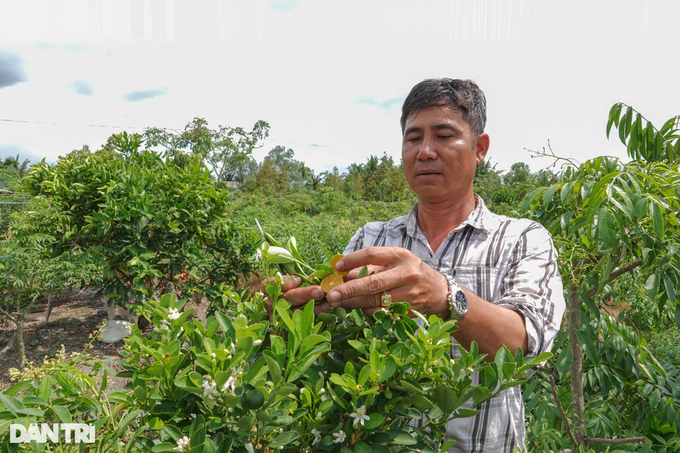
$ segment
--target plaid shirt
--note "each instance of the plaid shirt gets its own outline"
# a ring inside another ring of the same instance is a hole
[[[486,301],[517,311],[524,316],[528,338],[528,349],[525,356],[534,356],[550,350],[561,323],[565,308],[562,282],[558,271],[557,254],[549,232],[538,223],[530,220],[509,218],[490,213],[480,196],[476,196],[477,206],[465,221],[448,234],[434,254],[417,223],[417,204],[404,216],[395,218],[388,222],[371,222],[359,229],[345,249],[345,254],[370,246],[394,246],[408,249],[437,271],[451,275],[454,268],[456,282]],[[524,405],[520,387],[513,387],[479,406],[480,413],[475,417],[452,420],[447,427],[447,440],[457,440],[450,452],[511,452],[516,447],[525,448],[525,420]],[[451,353],[453,358],[460,358],[459,345],[453,345]],[[474,376],[474,385],[479,384],[479,377]]]

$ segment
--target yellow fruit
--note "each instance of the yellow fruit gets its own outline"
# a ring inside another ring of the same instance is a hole
[[[339,275],[333,274],[324,278],[321,282],[321,286],[326,293],[330,292],[333,288],[343,283],[343,278]]]
[[[335,268],[336,263],[342,259],[345,256],[341,254],[338,254],[334,255],[331,261],[331,267],[334,273],[339,276],[344,276],[348,274],[348,270],[343,272],[339,271]]]

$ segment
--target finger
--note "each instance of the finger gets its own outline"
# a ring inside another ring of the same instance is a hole
[[[363,312],[367,315],[373,317],[374,313],[381,310],[385,310],[384,306],[379,308],[369,308],[363,309]]]
[[[315,316],[316,315],[327,312],[330,306],[329,306],[328,302],[323,301],[325,302],[316,303],[314,307]],[[302,305],[291,307],[292,312],[293,311],[304,310],[306,307],[306,303],[305,305]]]
[[[297,287],[301,284],[301,278],[298,276],[292,276],[286,275],[282,277],[283,284],[281,287],[282,292],[286,292]]]
[[[363,296],[379,297],[384,291],[388,291],[392,297],[394,301],[401,301],[406,294],[401,294],[399,289],[404,282],[403,276],[399,276],[399,272],[391,271],[386,271],[360,279],[356,279],[340,284],[327,294],[327,298],[332,306],[350,299]],[[356,307],[359,308],[371,308],[373,305],[365,307]],[[403,297],[400,299],[396,298]]]
[[[289,290],[283,293],[283,298],[291,303],[293,307],[305,304],[312,300],[318,301],[324,297],[324,290],[319,286],[310,286],[308,287],[300,287]]]
[[[317,315],[321,313],[325,313],[329,311],[330,306],[328,302],[325,301],[320,303],[316,304],[314,309],[315,315]]]
[[[381,298],[379,294],[373,294],[371,295],[356,297],[338,302],[333,302],[329,305],[337,309],[337,306],[340,306],[346,310],[349,310],[357,308],[362,309],[376,309],[381,308]]]
[[[338,271],[349,270],[361,267],[365,265],[389,266],[403,259],[409,251],[400,247],[367,247],[344,256],[341,260],[336,263],[335,267]]]
[[[344,282],[348,281],[353,280],[357,278],[361,268],[357,269],[352,269],[344,278]],[[383,270],[383,266],[367,265],[367,276],[373,274],[381,272]]]

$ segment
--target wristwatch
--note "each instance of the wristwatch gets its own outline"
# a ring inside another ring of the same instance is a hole
[[[441,273],[446,279],[449,285],[449,289],[446,300],[451,314],[451,318],[458,321],[462,320],[465,316],[468,310],[468,301],[465,293],[455,280],[455,269],[452,275]]]

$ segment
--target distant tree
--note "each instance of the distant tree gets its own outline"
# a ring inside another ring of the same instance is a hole
[[[494,203],[494,193],[501,189],[503,185],[502,176],[503,171],[497,171],[496,168],[497,164],[492,164],[490,160],[486,160],[477,165],[475,174],[474,185],[474,190],[487,204],[492,211],[496,212],[498,211]]]
[[[357,164],[353,163],[348,166],[347,173],[343,174],[343,189],[347,197],[351,199],[362,199],[364,192],[364,169],[362,164]]]
[[[267,196],[271,196],[285,194],[289,188],[289,178],[286,170],[279,170],[275,167],[273,159],[268,156],[264,160],[259,170],[255,176],[256,188]]]
[[[30,162],[28,158],[21,162],[18,154],[16,158],[10,157],[6,157],[4,161],[0,161],[0,181],[12,190],[16,190],[22,178],[27,174]]]
[[[234,128],[230,127],[220,126],[216,129],[210,129],[206,120],[196,116],[185,128],[183,132],[179,133],[165,129],[153,128],[148,129],[144,132],[143,137],[149,147],[162,146],[168,150],[189,150],[194,154],[200,155],[217,180],[224,181],[228,175],[245,176],[244,168],[250,166],[252,151],[257,148],[260,141],[269,136],[269,124],[263,121],[257,121],[250,133],[239,127]]]
[[[525,189],[529,188],[532,182],[532,174],[529,165],[524,162],[517,162],[512,165],[510,170],[503,178],[503,183],[513,189]]]
[[[342,190],[342,178],[337,167],[333,167],[333,170],[330,172],[323,172],[319,175],[322,177],[322,183],[323,187],[326,187],[337,191]]]

